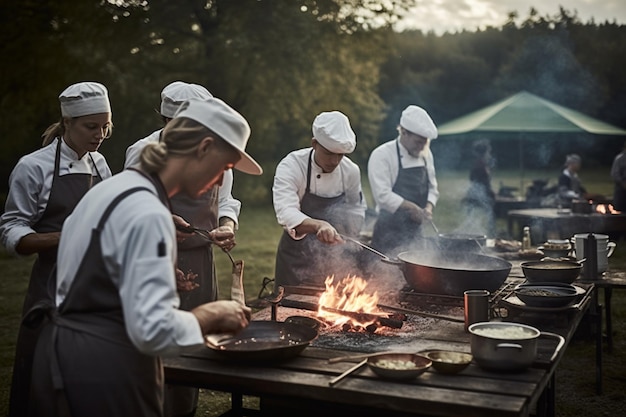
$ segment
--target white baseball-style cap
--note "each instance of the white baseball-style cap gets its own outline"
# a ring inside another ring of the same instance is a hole
[[[196,98],[206,100],[214,96],[206,89],[206,88],[200,85],[179,81],[175,81],[164,87],[161,93],[161,107],[160,112],[162,116],[169,118],[173,118],[180,105],[185,101],[189,99]]]
[[[78,117],[95,114],[112,112],[108,96],[108,89],[103,85],[96,82],[79,82],[68,87],[59,95],[59,99],[61,106],[61,113],[63,117]]]
[[[400,121],[400,126],[413,133],[428,139],[436,139],[438,135],[437,129],[431,118],[425,110],[415,105],[409,105],[402,113]]]
[[[186,118],[194,120],[203,125],[215,133],[222,139],[235,148],[240,153],[241,158],[234,167],[236,169],[247,174],[260,175],[264,172],[260,166],[245,150],[250,134],[250,128],[248,123],[244,117],[220,99],[213,97],[206,100],[202,100],[197,98],[193,98],[183,102],[174,118]]]
[[[315,119],[312,126],[312,130],[313,138],[317,140],[322,146],[331,152],[339,154],[348,154],[353,152],[356,146],[356,136],[351,128],[348,117],[339,111],[321,112]]]

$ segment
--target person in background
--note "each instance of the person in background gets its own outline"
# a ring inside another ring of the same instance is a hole
[[[611,176],[614,182],[614,190],[612,203],[615,210],[622,211],[626,211],[626,143],[625,141],[621,152],[614,158],[611,169]]]
[[[98,150],[103,140],[110,136],[113,128],[111,108],[106,87],[98,82],[81,82],[67,87],[59,96],[62,118],[44,131],[42,147],[20,159],[9,177],[9,190],[5,205],[5,210],[0,219],[0,239],[8,252],[17,256],[37,255],[31,273],[27,292],[22,309],[22,318],[39,301],[50,298],[49,288],[54,285],[54,277],[50,275],[54,267],[63,222],[86,192],[95,184],[111,176],[111,172],[105,158]],[[33,352],[38,331],[21,325],[19,330],[14,365],[9,408],[9,416],[26,415]]]
[[[433,156],[428,142],[438,137],[437,128],[427,112],[421,107],[410,105],[402,111],[396,139],[386,142],[373,150],[368,161],[368,176],[378,215],[373,231],[372,246],[382,252],[396,254],[401,250],[418,243],[421,233],[421,226],[424,221],[432,221],[432,213],[439,197]]]
[[[57,415],[55,411],[65,411],[74,416],[163,416],[163,372],[160,356],[178,355],[183,347],[203,345],[206,333],[234,333],[246,327],[252,310],[236,301],[222,300],[203,304],[189,311],[180,310],[176,288],[175,267],[177,248],[175,225],[169,208],[169,198],[181,192],[195,199],[221,182],[224,171],[233,168],[249,174],[260,175],[263,169],[244,151],[251,131],[248,124],[240,114],[219,99],[206,100],[190,100],[183,104],[173,120],[164,128],[161,141],[149,144],[142,150],[139,167],[125,170],[95,187],[87,193],[63,225],[57,261],[58,270],[54,304],[32,311],[31,322],[43,319],[42,313],[47,313],[49,319],[37,343],[33,376],[31,415]]]
[[[564,207],[570,207],[573,200],[585,198],[587,191],[582,185],[580,178],[578,176],[578,172],[580,171],[582,161],[580,156],[576,154],[568,154],[564,164],[564,169],[558,179],[558,193],[560,204]]]
[[[339,111],[321,112],[315,119],[312,126],[312,146],[292,152],[282,159],[276,168],[273,185],[273,203],[278,223],[284,228],[277,250],[275,270],[275,285],[307,285],[324,288],[325,277],[334,275],[338,279],[343,279],[349,274],[357,274],[358,263],[349,246],[337,244],[344,243],[341,234],[353,237],[358,236],[365,216],[366,205],[362,194],[360,168],[347,157],[356,148],[356,137],[346,116]]]
[[[225,171],[222,186],[215,186],[198,198],[191,198],[183,194],[174,195],[171,199],[172,213],[176,215],[175,221],[184,226],[191,224],[196,227],[208,230],[218,246],[229,251],[235,244],[235,234],[241,203],[232,197],[233,174],[231,169]],[[180,300],[180,308],[188,311],[204,303],[217,300],[218,294],[216,271],[213,255],[212,244],[200,236],[179,232],[177,267],[178,288]],[[187,100],[194,98],[207,100],[214,96],[204,87],[197,84],[175,81],[164,87],[161,93],[160,115],[165,126],[171,121],[179,107]],[[165,415],[174,417],[179,416],[193,416],[197,407],[199,389],[191,387],[165,385]],[[142,149],[149,143],[158,143],[162,137],[163,129],[159,129],[128,147],[124,167],[128,168],[138,165]]]
[[[474,233],[485,234],[489,237],[495,237],[495,218],[494,214],[495,194],[491,185],[491,170],[494,160],[491,154],[491,146],[488,140],[482,139],[472,143],[472,152],[475,159],[469,175],[470,183],[469,187],[462,201],[467,215],[465,221],[463,221],[464,229],[469,233]],[[486,230],[471,230],[477,227],[481,227],[479,220],[482,218],[486,219]]]

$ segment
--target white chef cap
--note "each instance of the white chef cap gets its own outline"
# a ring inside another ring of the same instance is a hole
[[[312,127],[313,138],[317,140],[322,146],[331,152],[339,154],[348,154],[354,151],[356,144],[356,136],[351,128],[348,117],[338,111],[332,111],[330,112],[322,112],[314,120]]]
[[[569,154],[567,155],[566,156],[566,160],[564,164],[566,166],[567,166],[573,163],[581,163],[582,159],[581,158],[578,154]]]
[[[61,106],[61,113],[63,117],[78,117],[88,115],[103,113],[110,113],[111,109],[108,97],[108,89],[103,85],[96,82],[79,82],[68,87],[59,95],[59,99]]]
[[[409,105],[402,113],[400,121],[400,126],[413,133],[428,139],[435,139],[438,135],[437,129],[433,121],[425,110],[415,105]]]
[[[205,126],[238,151],[242,158],[236,164],[234,168],[245,173],[256,175],[260,175],[263,171],[260,166],[245,150],[250,134],[250,128],[248,123],[244,117],[220,99],[212,97],[206,100],[195,98],[185,101],[180,107],[174,118],[186,118],[191,119]]]
[[[162,116],[169,118],[173,118],[180,105],[185,101],[192,98],[196,98],[206,100],[214,96],[202,85],[188,83],[180,81],[175,81],[164,87],[161,93],[161,107],[160,112]]]

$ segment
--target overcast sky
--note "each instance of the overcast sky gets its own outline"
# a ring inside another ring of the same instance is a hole
[[[536,8],[541,16],[558,14],[560,4],[571,12],[577,11],[579,19],[583,22],[588,22],[593,18],[597,24],[606,21],[615,21],[620,24],[626,24],[626,0],[416,0],[417,6],[398,24],[397,29],[411,28],[426,31],[433,31],[438,34],[445,32],[455,32],[463,29],[470,30],[483,29],[488,26],[500,27],[506,22],[508,14],[512,11],[518,11],[518,23],[528,17],[531,7]]]

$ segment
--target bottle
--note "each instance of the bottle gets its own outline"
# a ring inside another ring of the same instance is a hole
[[[531,246],[530,228],[526,225],[523,229],[522,248],[522,250],[530,250]]]

